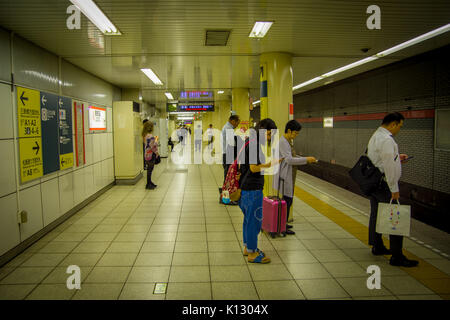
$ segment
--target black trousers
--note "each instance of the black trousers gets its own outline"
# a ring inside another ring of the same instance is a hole
[[[291,207],[293,202],[293,198],[291,197],[283,196],[283,200],[285,200],[287,207],[287,212],[286,217],[288,223],[289,218],[289,214],[290,208]]]
[[[146,161],[147,169],[147,186],[149,186],[152,182],[151,180],[152,172],[154,168],[154,161],[152,160],[150,161]]]
[[[374,192],[370,196],[371,211],[370,215],[369,224],[369,244],[377,248],[383,246],[382,234],[376,232],[376,224],[378,208],[378,203],[380,202],[389,203],[392,195],[390,190],[386,182],[382,180],[380,187]],[[389,235],[390,245],[390,249],[393,257],[402,257],[402,252],[403,236],[393,235]]]
[[[226,177],[230,164],[227,164],[226,161],[226,153],[224,153],[223,156],[223,160],[224,176],[224,181],[222,182],[225,182]]]

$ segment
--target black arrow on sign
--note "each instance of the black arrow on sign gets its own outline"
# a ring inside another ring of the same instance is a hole
[[[28,98],[26,97],[24,97],[24,91],[23,91],[20,97],[20,99],[23,105],[25,106],[24,100],[27,101],[28,101]]]
[[[38,153],[40,148],[37,142],[38,141],[35,141],[36,145],[36,147],[31,148],[34,150],[36,150],[36,156]]]

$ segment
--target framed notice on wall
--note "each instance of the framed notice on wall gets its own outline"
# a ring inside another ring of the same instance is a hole
[[[106,130],[106,109],[93,106],[89,106],[89,130],[91,131]]]

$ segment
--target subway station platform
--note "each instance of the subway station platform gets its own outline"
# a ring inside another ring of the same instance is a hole
[[[303,300],[330,299],[349,300],[386,299],[403,300],[450,299],[450,287],[449,234],[439,234],[430,227],[422,228],[414,221],[411,238],[404,239],[404,250],[407,257],[419,260],[419,266],[411,269],[390,266],[388,256],[373,256],[367,243],[367,232],[369,205],[368,200],[308,175],[298,172],[294,202],[294,235],[272,239],[262,232],[259,237],[259,247],[272,259],[271,263],[263,265],[249,263],[243,255],[242,238],[242,213],[238,206],[225,206],[218,203],[218,187],[222,184],[223,170],[221,165],[196,165],[176,166],[165,160],[154,169],[154,180],[158,187],[154,190],[144,190],[145,178],[133,186],[114,186],[0,269],[0,299],[32,299],[175,300]],[[69,290],[65,284],[69,275],[65,272],[69,265],[78,265],[81,269],[81,290]],[[378,265],[381,271],[381,289],[368,290],[366,283],[369,275],[366,268],[371,265]],[[162,293],[155,293],[156,284],[166,284]]]

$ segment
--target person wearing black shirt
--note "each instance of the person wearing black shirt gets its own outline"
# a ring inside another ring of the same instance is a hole
[[[239,202],[239,206],[244,214],[243,231],[244,255],[248,255],[248,261],[252,263],[269,263],[271,259],[258,249],[258,235],[261,229],[262,223],[263,190],[264,186],[264,176],[262,172],[265,168],[269,168],[281,162],[281,158],[265,164],[265,158],[261,150],[263,144],[271,142],[271,129],[277,129],[275,122],[268,118],[260,121],[254,130],[250,130],[250,137],[245,140],[245,148],[243,154],[240,155],[238,160],[240,164],[239,166],[240,178],[239,184],[241,189],[241,196]]]

